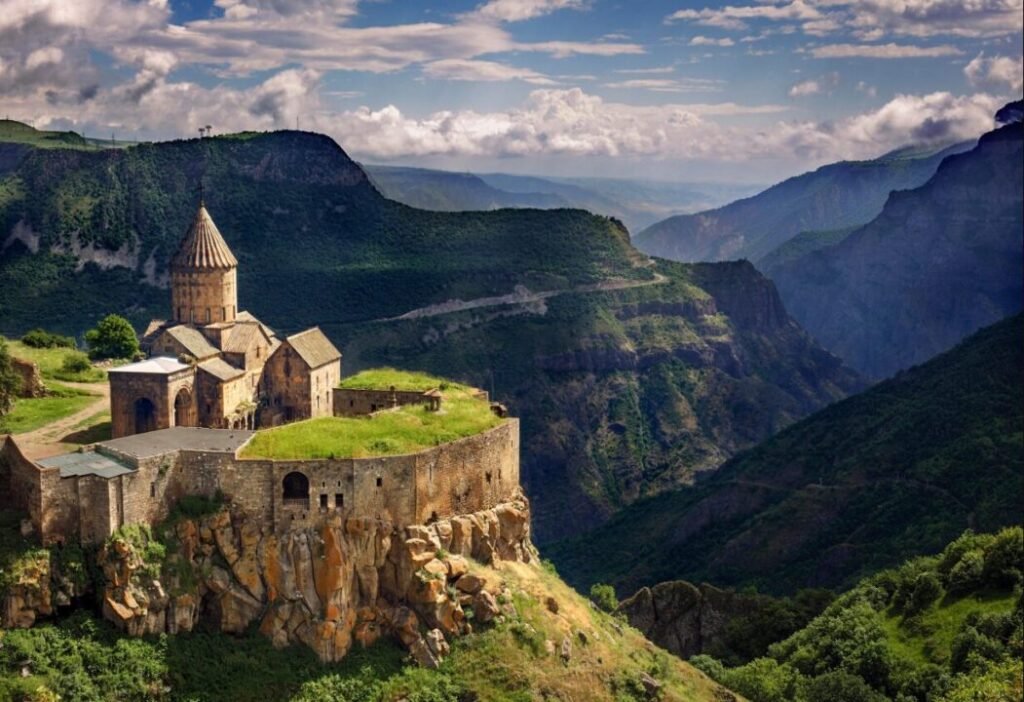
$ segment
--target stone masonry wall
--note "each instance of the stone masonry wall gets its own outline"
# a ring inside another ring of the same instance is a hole
[[[423,392],[407,391],[373,390],[334,388],[333,392],[334,396],[333,404],[335,416],[364,416],[380,410],[396,406],[424,403]]]

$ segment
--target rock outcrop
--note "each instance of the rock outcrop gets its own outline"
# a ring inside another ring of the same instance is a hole
[[[171,545],[161,564],[145,562],[146,545],[114,536],[101,550],[97,560],[104,574],[103,615],[131,635],[174,633],[192,630],[202,619],[226,632],[241,633],[254,624],[277,646],[307,644],[324,661],[340,661],[356,642],[366,647],[383,635],[396,636],[422,665],[435,668],[447,652],[447,639],[470,632],[470,621],[487,623],[499,615],[494,584],[470,572],[470,559],[488,565],[500,560],[530,562],[537,558],[529,534],[529,507],[524,497],[496,508],[429,524],[403,527],[376,519],[327,517],[320,526],[275,533],[261,528],[243,513],[222,510],[206,518],[180,520],[164,540]]]

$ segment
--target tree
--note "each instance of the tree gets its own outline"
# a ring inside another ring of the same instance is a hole
[[[100,321],[96,328],[88,331],[85,336],[89,349],[89,353],[92,358],[133,358],[139,351],[139,343],[133,328],[128,320],[115,314],[110,314]]]
[[[590,599],[601,609],[607,612],[613,612],[618,606],[618,602],[614,588],[609,584],[595,583],[590,590]]]
[[[0,416],[6,415],[13,408],[15,399],[21,388],[21,379],[14,369],[5,338],[0,337]]]

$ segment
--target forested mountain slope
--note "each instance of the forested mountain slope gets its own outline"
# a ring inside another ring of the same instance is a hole
[[[980,331],[950,351],[855,396],[825,408],[730,461],[695,486],[636,503],[584,538],[553,545],[546,550],[569,581],[579,586],[601,581],[614,583],[623,594],[662,581],[681,579],[725,585],[755,584],[765,592],[790,592],[802,586],[850,586],[860,574],[895,565],[910,556],[937,551],[967,527],[986,532],[1019,522],[1024,478],[1024,455],[1021,451],[1024,413],[1024,316],[1018,315]]]

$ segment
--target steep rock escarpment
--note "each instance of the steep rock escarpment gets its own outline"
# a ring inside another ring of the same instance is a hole
[[[1021,309],[1024,213],[1024,124],[1014,123],[983,136],[975,150],[947,158],[929,182],[914,190],[894,193],[877,219],[847,235],[840,243],[809,253],[772,268],[770,272],[791,315],[827,348],[867,376],[882,378],[935,356],[981,327],[993,323]]]
[[[107,540],[95,559],[102,576],[102,615],[130,635],[190,632],[201,621],[224,632],[242,633],[254,624],[278,646],[301,644],[311,647],[323,661],[343,659],[356,641],[368,646],[383,635],[395,636],[422,665],[436,666],[447,650],[447,639],[472,632],[473,622],[487,623],[501,614],[499,585],[473,573],[473,561],[490,565],[499,561],[534,562],[537,556],[529,537],[529,505],[523,498],[489,510],[418,526],[401,527],[376,519],[327,517],[321,526],[273,533],[242,513],[224,509],[207,517],[180,520],[157,529],[158,537],[139,527],[130,527]],[[25,574],[20,583],[4,593],[3,626],[30,627],[38,616],[50,615],[56,605],[54,593],[68,590],[53,583],[44,557],[39,568]]]

